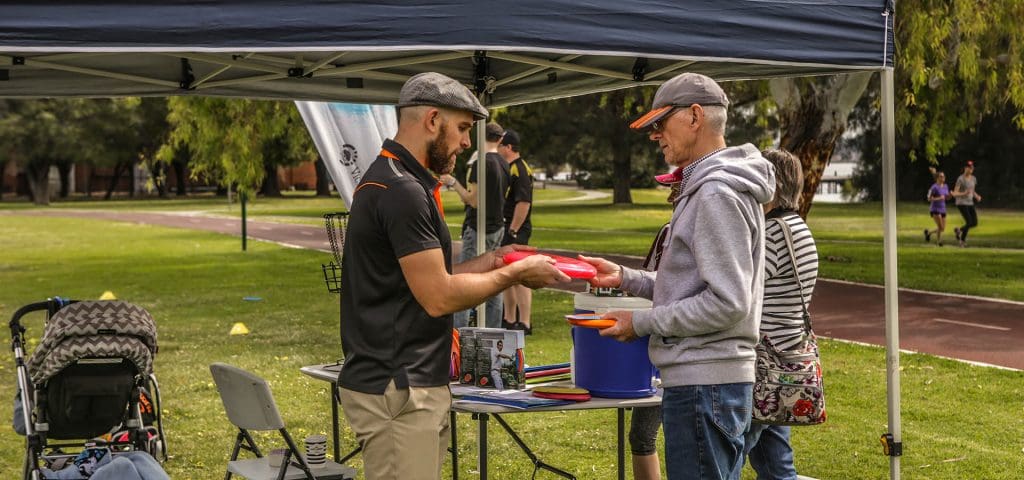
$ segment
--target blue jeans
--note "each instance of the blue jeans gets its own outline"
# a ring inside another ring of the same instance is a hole
[[[503,315],[503,308],[502,297],[500,293],[486,300],[486,328],[500,328]],[[473,259],[478,255],[476,249],[477,233],[474,229],[468,227],[463,230],[462,241],[462,248],[459,259],[459,263]],[[502,229],[486,235],[486,251],[492,251],[499,247],[504,231]],[[470,325],[470,309],[454,313],[454,327],[459,328],[476,325]]]
[[[790,427],[784,426],[767,425],[752,423],[745,437],[745,449],[751,466],[757,473],[757,480],[797,480],[797,474],[793,462],[793,453],[790,443]]]
[[[665,387],[662,403],[666,469],[668,480],[739,480],[744,458],[744,435],[749,426],[751,415],[752,383],[735,383],[731,384]]]

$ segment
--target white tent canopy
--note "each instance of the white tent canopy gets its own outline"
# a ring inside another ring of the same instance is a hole
[[[345,1],[139,1],[134,2],[86,1],[49,4],[29,1],[5,2],[0,8],[0,96],[9,98],[195,95],[384,104],[395,103],[403,81],[421,71],[439,71],[468,84],[489,106],[502,106],[664,82],[680,72],[695,71],[723,80],[878,71],[882,78],[882,102],[887,361],[889,426],[895,442],[900,443],[893,105],[893,0],[682,0],[520,0],[509,3],[462,0],[445,2]],[[890,456],[891,478],[899,478],[899,455]]]

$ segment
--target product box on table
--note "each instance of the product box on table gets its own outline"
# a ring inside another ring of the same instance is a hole
[[[459,329],[460,344],[461,350],[460,383],[500,389],[525,389],[524,358],[525,337],[523,331],[492,328],[465,327]]]

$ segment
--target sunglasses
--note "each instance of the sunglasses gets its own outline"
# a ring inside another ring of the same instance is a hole
[[[681,109],[679,106],[675,106],[666,113],[666,114],[659,119],[655,121],[650,124],[650,133],[660,133],[664,129],[667,122],[671,117]]]

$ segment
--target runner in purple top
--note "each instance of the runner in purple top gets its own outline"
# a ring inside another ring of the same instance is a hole
[[[935,230],[924,229],[925,242],[929,242],[934,234],[938,246],[944,246],[941,237],[946,225],[946,202],[950,197],[950,193],[948,187],[945,182],[945,176],[943,172],[938,171],[934,168],[929,168],[936,182],[930,188],[928,192],[927,198],[930,202],[930,214],[936,225]]]

